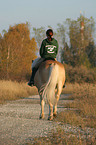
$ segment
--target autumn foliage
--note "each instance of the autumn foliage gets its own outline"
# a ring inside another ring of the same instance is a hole
[[[26,24],[22,23],[9,28],[8,32],[5,32],[3,37],[0,38],[0,79],[6,79],[17,80],[21,81],[22,80],[26,80],[26,78],[30,75],[31,71],[31,66],[32,60],[36,58],[37,44],[35,40],[35,38],[30,39],[30,32],[29,27],[27,23]]]
[[[86,82],[92,82],[90,83],[96,82],[96,42],[94,38],[95,34],[95,22],[93,18],[92,17],[88,18],[87,18],[82,15],[79,15],[81,16],[77,18],[77,20],[66,19],[66,21],[62,24],[59,23],[56,30],[53,29],[54,33],[54,37],[57,39],[59,46],[57,58],[57,60],[64,64],[66,71],[66,81],[71,82],[77,82],[79,83],[83,81]],[[3,32],[3,37],[0,33],[0,79],[9,79],[13,80],[22,81],[30,78],[31,72],[31,66],[32,60],[36,58],[38,53],[37,52],[37,46],[40,48],[42,40],[46,38],[46,29],[43,27],[37,28],[33,28],[33,32],[30,32],[34,34],[34,38],[30,38],[30,33],[29,24],[27,23],[22,23],[17,25],[9,27],[9,28],[8,32],[4,31]],[[53,28],[49,26],[48,26],[48,28]]]

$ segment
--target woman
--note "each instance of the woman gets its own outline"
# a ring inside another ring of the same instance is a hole
[[[29,86],[33,86],[34,84],[34,77],[37,70],[41,62],[43,62],[45,60],[49,59],[56,60],[56,58],[58,51],[58,43],[56,39],[54,38],[53,37],[53,30],[52,29],[48,29],[46,32],[46,34],[47,38],[43,40],[40,48],[40,55],[41,57],[36,59],[36,61],[35,59],[32,65],[32,75],[29,82],[28,83]]]

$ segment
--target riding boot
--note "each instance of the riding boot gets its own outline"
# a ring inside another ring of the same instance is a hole
[[[28,83],[29,86],[34,86],[34,77],[36,73],[37,69],[38,68],[33,67],[35,68],[32,68],[32,74],[29,82]]]

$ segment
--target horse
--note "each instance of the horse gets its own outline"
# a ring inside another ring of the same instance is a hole
[[[49,115],[48,120],[52,120],[54,119],[52,118],[57,116],[57,105],[60,95],[62,91],[63,86],[65,82],[65,70],[63,64],[60,63],[60,62],[52,60],[47,60],[43,62],[42,62],[39,67],[35,75],[34,80],[34,85],[37,87],[40,98],[41,111],[40,115],[40,119],[44,119],[44,104],[47,102],[49,105]]]

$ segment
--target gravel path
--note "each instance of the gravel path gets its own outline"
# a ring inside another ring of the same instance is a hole
[[[42,136],[47,136],[47,133],[51,131],[52,129],[56,129],[56,128],[58,125],[59,124],[53,121],[49,121],[47,120],[48,116],[48,113],[49,109],[47,103],[45,106],[45,119],[43,120],[39,120],[40,110],[39,96],[37,95],[33,95],[35,96],[31,96],[28,98],[23,99],[15,101],[11,101],[4,105],[0,105],[0,145],[21,145],[33,139],[31,138]],[[66,102],[68,100],[64,100],[67,96],[62,95],[58,105],[58,112],[64,111],[65,108],[61,106],[59,106],[59,104]],[[62,127],[67,131],[71,131],[75,128],[73,128],[69,125],[66,125]]]
[[[20,144],[25,142],[29,139],[30,141],[30,137],[32,139],[33,137],[46,136],[46,135],[48,132],[49,131],[56,126],[56,123],[47,120],[48,116],[48,113],[49,109],[47,103],[45,106],[45,118],[44,120],[40,120],[39,118],[41,106],[40,105],[40,100],[38,95],[33,95],[35,96],[31,96],[28,98],[23,99],[15,101],[11,101],[4,105],[0,105],[0,145],[7,145]],[[58,109],[59,113],[63,108],[64,111],[64,108],[60,107]]]

